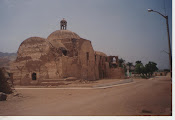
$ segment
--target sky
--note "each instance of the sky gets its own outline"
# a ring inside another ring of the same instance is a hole
[[[159,69],[165,69],[169,68],[169,59],[168,54],[162,51],[164,50],[168,52],[168,43],[166,27],[166,20],[161,16],[155,13],[147,11],[148,8],[158,11],[165,15],[168,15],[169,19],[170,37],[172,41],[172,0],[0,0],[0,52],[17,52],[19,45],[20,47],[21,42],[30,37],[36,36],[46,38],[53,32],[60,29],[59,22],[64,18],[68,21],[67,29],[78,34],[81,37],[90,40],[92,43],[94,50],[98,51],[102,51],[108,55],[114,55],[124,59],[127,62],[131,62],[134,64],[136,60],[141,60],[145,64],[151,61],[156,62]]]

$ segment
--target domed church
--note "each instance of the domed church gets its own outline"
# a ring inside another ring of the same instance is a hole
[[[94,80],[106,78],[124,78],[124,70],[118,66],[118,56],[108,56],[101,52],[94,51],[94,50],[90,41],[82,38],[74,32],[67,30],[67,21],[64,19],[60,21],[60,29],[53,32],[46,38],[36,37],[32,37],[28,38],[21,43],[18,49],[17,56],[16,60],[12,63],[10,68],[13,80],[15,84],[20,85],[38,85],[45,81],[62,80],[71,77],[73,77],[77,79]],[[115,58],[115,61],[112,60]]]

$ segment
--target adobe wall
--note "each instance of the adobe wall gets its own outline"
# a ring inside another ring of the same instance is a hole
[[[11,71],[13,74],[13,79],[15,84],[28,85],[34,85],[39,84],[39,82],[43,79],[55,78],[59,78],[59,74],[57,74],[57,72],[56,65],[54,61],[50,61],[50,63],[43,64],[42,61],[31,61],[25,62],[27,61],[23,61],[19,62],[14,62],[11,66]],[[35,73],[36,73],[36,80],[32,80],[32,74]]]
[[[107,77],[106,72],[106,64],[109,64],[105,61],[108,61],[106,60],[107,56],[103,53],[101,52],[97,52],[96,50],[95,55],[95,75],[97,80],[100,79],[102,79]]]
[[[95,54],[95,67],[94,65],[95,69],[95,74],[96,80],[99,80],[100,79],[99,72],[99,66],[100,56],[99,56]]]
[[[125,73],[123,68],[117,67],[119,68],[112,68],[108,69],[107,74],[108,78],[111,79],[124,79],[125,77]]]
[[[41,45],[37,46],[37,44],[31,46],[27,44],[23,44],[19,47],[18,54],[19,52],[17,59],[11,65],[11,72],[13,73],[13,77],[16,84],[27,85],[35,85],[39,84],[42,80],[47,79],[60,79],[68,77],[75,77],[79,79],[94,80],[96,79],[95,72],[95,67],[94,69],[95,64],[94,51],[92,47],[91,42],[88,40],[83,39],[75,40],[70,39],[66,39],[60,41],[62,45],[68,53],[65,55],[63,55],[62,50],[53,46],[48,44],[49,48],[44,51],[46,52],[43,52],[39,50],[37,52],[38,47],[42,47],[40,49],[44,49],[43,47],[46,47],[45,44],[43,46]],[[32,80],[32,74],[35,73],[36,75],[36,80]],[[22,52],[25,47],[24,53]],[[33,52],[36,50],[35,54]]]
[[[81,78],[81,73],[80,75],[81,71],[81,66],[78,61],[78,57],[69,57],[65,56],[61,58],[62,62],[62,72],[63,70],[62,74],[62,78],[72,77]]]
[[[53,78],[51,79],[58,78],[62,75],[62,71],[60,62],[59,58],[61,55],[54,49],[44,40],[36,37],[31,37],[33,38],[29,38],[23,42],[22,43],[19,48],[18,51],[18,55],[15,61],[12,63],[11,64],[10,70],[13,75],[14,82],[15,84],[28,85],[34,85],[39,84],[39,83],[42,79],[46,79]],[[36,74],[36,80],[32,80],[32,74]]]
[[[153,76],[166,76],[167,72],[163,72],[165,71],[161,72],[155,72],[154,71]]]
[[[75,77],[79,79],[94,80],[95,80],[95,71],[94,67],[95,63],[94,58],[94,51],[93,49],[90,41],[85,39],[64,39],[60,41],[66,48],[67,50],[67,55],[65,56],[60,57],[61,62],[60,62],[62,65],[62,78],[71,77]],[[88,57],[87,55],[88,53]]]
[[[96,79],[101,79],[105,78],[114,79],[125,78],[125,73],[123,68],[118,67],[118,56],[106,56],[104,53],[100,52],[95,52],[95,71]],[[115,57],[115,61],[113,60]]]
[[[69,31],[56,31],[65,37],[58,39],[56,38],[60,38],[54,32],[53,38],[48,40],[43,38],[33,37],[29,38],[22,42],[18,50],[18,55],[15,61],[11,65],[10,69],[13,74],[14,83],[22,85],[35,85],[40,84],[41,81],[46,79],[49,80],[57,79],[61,79],[69,77],[75,77],[79,79],[92,80],[96,80],[106,78],[124,78],[125,73],[123,69],[118,67],[118,56],[109,56],[109,57],[105,54],[101,52],[94,52],[91,41],[84,39],[80,38],[75,34],[76,38],[66,38],[67,35],[71,36],[73,33]],[[112,62],[113,58],[117,59],[114,63],[113,60]]]
[[[79,48],[79,54],[78,58],[81,65],[81,78],[83,79],[90,80],[94,80],[96,79],[95,74],[95,57],[93,48],[91,42],[89,40],[81,39],[84,41]]]

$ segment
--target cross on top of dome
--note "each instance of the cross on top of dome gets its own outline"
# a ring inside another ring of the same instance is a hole
[[[67,21],[63,18],[64,19],[60,21],[60,29],[62,30],[66,30],[67,26]]]

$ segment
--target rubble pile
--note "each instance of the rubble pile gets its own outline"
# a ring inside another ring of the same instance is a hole
[[[8,74],[5,69],[6,68],[0,68],[0,101],[5,101],[7,98],[7,94],[9,94],[13,93],[13,92],[10,85],[9,85],[8,81],[9,77],[8,79]]]

